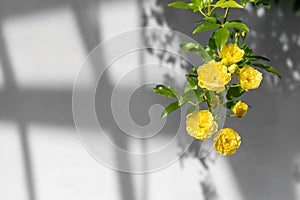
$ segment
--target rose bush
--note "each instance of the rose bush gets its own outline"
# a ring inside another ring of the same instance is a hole
[[[193,54],[198,54],[205,63],[197,67],[195,67],[186,74],[187,80],[183,94],[176,89],[170,86],[158,85],[153,89],[155,93],[162,95],[168,98],[177,98],[177,100],[168,105],[162,113],[162,117],[164,117],[188,103],[190,105],[187,111],[186,130],[188,134],[197,139],[202,140],[207,140],[218,131],[218,126],[217,121],[227,117],[235,117],[240,118],[245,116],[248,111],[248,106],[245,102],[241,100],[243,94],[259,87],[263,78],[263,74],[258,69],[271,73],[281,78],[279,72],[271,66],[265,64],[269,59],[259,55],[254,55],[251,46],[246,45],[246,40],[247,34],[250,30],[246,24],[239,19],[229,19],[230,9],[241,9],[245,8],[246,4],[250,3],[257,7],[263,5],[270,9],[270,5],[267,1],[257,0],[242,0],[238,2],[234,0],[191,0],[191,2],[185,2],[181,1],[170,3],[170,7],[189,10],[195,13],[199,13],[203,17],[195,23],[197,26],[192,33],[195,34],[205,31],[211,31],[207,45],[203,46],[197,43],[184,43],[180,45],[182,50]],[[234,154],[239,147],[241,142],[240,136],[231,128],[226,128],[221,130],[215,135],[214,142],[214,148],[220,154],[228,156]],[[231,110],[233,114],[221,116],[219,112],[222,107]]]

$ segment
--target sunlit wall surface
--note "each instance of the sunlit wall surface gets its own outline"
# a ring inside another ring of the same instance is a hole
[[[183,199],[196,200],[218,199],[223,200],[244,200],[262,199],[267,200],[300,199],[300,163],[299,104],[300,33],[299,16],[289,6],[292,2],[285,6],[280,5],[268,12],[262,9],[254,11],[250,6],[244,16],[254,30],[249,41],[254,44],[257,54],[263,52],[273,60],[273,64],[283,74],[284,82],[267,76],[264,81],[265,86],[247,98],[252,108],[245,120],[228,122],[239,128],[243,138],[243,144],[238,154],[230,158],[218,158],[209,170],[211,179],[215,186],[216,191],[212,191],[201,184],[203,168],[198,159],[189,157],[157,172],[146,174],[132,174],[117,172],[97,162],[83,147],[77,134],[72,115],[72,94],[73,84],[81,65],[91,50],[102,41],[123,32],[142,27],[142,6],[156,7],[155,1],[121,0],[0,0],[0,164],[0,199],[11,200],[63,200],[67,199],[78,200],[84,199],[93,200],[99,199],[118,200],[179,200]],[[169,27],[187,34],[191,33],[195,16],[162,6],[164,19],[168,25],[157,23],[158,18],[151,19],[149,26],[158,26]],[[129,55],[117,61],[108,72],[108,83],[114,83],[140,63],[141,58],[152,63],[159,64],[159,59],[144,52]],[[123,84],[119,89],[125,92],[142,80],[160,74],[149,74],[145,72]],[[95,63],[87,63],[91,65],[91,71],[83,75],[86,80],[82,88],[89,87],[92,82],[98,80],[94,75]],[[109,57],[111,50],[104,50],[101,59]],[[201,42],[207,40],[206,35],[193,37]],[[131,144],[133,148],[142,148],[141,144]],[[98,131],[86,127],[86,133]],[[133,43],[143,42],[136,38],[132,38]],[[106,151],[107,155],[114,156],[114,152]],[[159,3],[168,4],[164,0]]]

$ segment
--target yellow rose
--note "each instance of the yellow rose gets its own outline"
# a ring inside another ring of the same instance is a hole
[[[219,53],[219,57],[222,58],[222,63],[227,66],[233,64],[237,63],[237,62],[241,61],[244,55],[244,50],[241,49],[237,46],[239,45],[233,44],[231,43],[224,47],[223,48]]]
[[[233,112],[235,116],[240,118],[245,116],[247,113],[248,109],[248,105],[245,103],[241,101],[237,102],[239,103],[236,103],[232,109]]]
[[[198,72],[197,70],[198,76],[198,84],[201,88],[205,88],[212,91],[216,91],[217,93],[221,92],[225,90],[225,85],[229,83],[231,79],[231,74],[227,72],[227,67],[222,64],[222,63],[214,61],[210,61],[210,62],[199,67]]]
[[[221,130],[216,135],[214,139],[214,147],[217,152],[223,155],[229,156],[235,153],[236,151],[239,147],[241,143],[241,139],[238,133],[237,133],[231,128],[225,128]]]
[[[246,66],[239,70],[239,72],[238,79],[242,88],[247,91],[249,90],[258,88],[263,78],[262,73],[253,68],[249,66]]]
[[[207,110],[202,110],[199,112],[195,112],[191,113],[187,116],[186,127],[188,134],[197,139],[202,140],[206,140],[210,138],[218,129],[218,125],[215,121],[213,116],[211,112]]]

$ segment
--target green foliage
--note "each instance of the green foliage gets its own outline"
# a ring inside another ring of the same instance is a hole
[[[209,23],[217,24],[221,24],[220,20],[215,17],[211,16],[213,17],[208,17],[204,18],[204,22],[205,21]]]
[[[215,96],[214,93],[214,92],[207,90],[205,92],[204,98],[210,106],[213,102],[213,97]]]
[[[227,1],[225,0],[219,0],[215,5],[215,7],[226,8],[242,8],[244,7],[236,2],[237,1],[231,0]]]
[[[246,45],[247,44],[243,44],[242,46],[241,44],[241,49],[243,49],[245,53],[244,57],[248,57],[253,55],[252,54],[253,52],[251,47]]]
[[[168,4],[169,8],[170,7],[181,9],[187,9],[193,12],[197,12],[198,9],[197,6],[192,3],[187,3],[181,1],[175,2]]]
[[[184,51],[188,52],[189,53],[196,54],[200,55],[200,56],[204,62],[208,62],[212,60],[212,58],[208,55],[206,51],[200,44],[188,42],[189,43],[184,43],[180,45],[180,48]]]
[[[249,61],[257,61],[261,60],[266,61],[270,61],[269,58],[261,56],[253,55],[251,56],[246,56],[245,59],[247,59]]]
[[[237,85],[231,85],[228,90],[226,95],[226,99],[229,100],[234,100],[238,98],[243,95],[245,91],[241,88],[239,84],[235,84]]]
[[[198,86],[198,81],[197,77],[191,76],[190,78],[187,74],[188,80],[185,86],[184,92],[186,92],[190,90],[196,90]]]
[[[241,0],[241,4],[242,6],[246,6],[246,4],[250,1],[248,0]]]
[[[179,97],[181,96],[179,92],[177,91],[178,90],[169,86],[159,85],[157,85],[154,89],[153,87],[153,91],[156,93],[161,95],[165,97],[172,98]]]
[[[261,5],[262,5],[269,9],[271,8],[271,4],[269,0],[250,0],[250,2],[252,2],[255,7],[257,7]]]
[[[246,24],[238,22],[227,22],[224,24],[224,28],[234,28],[242,31],[249,32],[249,29]]]
[[[196,105],[200,104],[201,103],[206,101],[205,98],[205,93],[202,93],[198,98],[196,101]]]
[[[261,5],[262,5],[269,9],[271,8],[271,4],[269,0],[241,0],[241,4],[244,6],[246,6],[246,4],[250,2],[256,7],[260,6]]]
[[[274,74],[279,78],[281,79],[282,78],[280,74],[276,69],[271,66],[267,66],[260,63],[252,63],[252,65],[258,68],[260,68],[266,71]]]
[[[219,29],[215,32],[214,37],[215,42],[218,49],[221,50],[226,44],[230,33],[228,29],[226,28],[221,28]]]
[[[239,101],[237,100],[229,100],[231,101],[227,101],[224,106],[225,107],[228,109],[232,109],[232,107]]]
[[[179,100],[179,106],[182,106],[188,102],[193,100],[199,96],[199,95],[203,93],[203,91],[201,90],[197,90],[198,89],[194,90],[190,90],[184,93]]]
[[[210,4],[211,2],[212,4],[213,0],[191,0],[192,4],[196,6],[200,9],[207,8]]]
[[[179,103],[178,105],[178,101],[176,101],[172,103],[167,106],[163,112],[161,116],[161,118],[164,118],[169,114],[173,112],[179,108],[180,108]]]
[[[194,34],[204,31],[212,30],[216,29],[220,27],[220,24],[211,23],[209,24],[202,24],[196,28],[193,32],[193,34]]]

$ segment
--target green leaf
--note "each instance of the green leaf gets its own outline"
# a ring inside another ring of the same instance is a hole
[[[228,39],[230,33],[228,29],[224,28],[221,28],[217,30],[214,35],[215,42],[219,50],[221,50],[226,43]]]
[[[193,35],[194,34],[198,33],[202,31],[206,31],[216,29],[220,27],[220,24],[203,24],[199,26],[193,31]]]
[[[237,100],[229,100],[231,101],[227,101],[223,106],[229,109],[233,109],[231,108],[239,101]]]
[[[191,5],[187,3],[180,1],[176,1],[178,2],[173,2],[168,4],[169,7],[177,8],[182,9],[189,9]]]
[[[245,91],[239,86],[241,85],[234,85],[230,86],[230,87],[227,92],[226,99],[228,100],[232,100],[237,98],[243,95]]]
[[[216,50],[217,48],[216,43],[214,37],[214,32],[209,39],[208,46],[211,48],[209,49]]]
[[[246,57],[252,56],[252,52],[253,54],[252,49],[250,46],[246,46],[246,44],[244,44],[240,47],[244,50],[245,54],[245,58]]]
[[[246,24],[238,22],[228,22],[224,24],[224,28],[233,28],[243,31],[249,32],[249,29]]]
[[[215,59],[216,57],[215,52],[216,51],[212,49],[208,46],[206,46],[205,49],[207,53],[208,53],[211,58]]]
[[[197,67],[193,67],[189,72],[188,74],[191,74],[196,73],[198,68]]]
[[[266,66],[262,64],[258,63],[252,63],[252,65],[258,68],[260,68],[266,71],[274,74],[278,76],[277,77],[281,79],[282,77],[278,71],[274,68],[271,66]]]
[[[205,48],[205,49],[211,58],[215,59],[216,57],[215,51],[217,48],[216,43],[214,38],[214,34],[216,33],[214,33],[210,36],[208,44]]]
[[[213,24],[221,24],[221,23],[217,17],[209,16],[211,17],[206,17],[202,20],[194,22],[196,23],[194,24],[202,24],[207,22]]]
[[[244,7],[236,2],[237,1],[231,0],[227,1],[223,0],[218,1],[215,5],[215,7],[226,8],[244,8]]]
[[[176,89],[169,86],[159,85],[157,85],[154,89],[153,87],[153,91],[156,93],[169,98],[173,98],[177,97],[177,98],[181,96],[179,92]]]
[[[191,0],[191,1],[193,4],[198,6],[198,4],[199,6],[202,0]]]
[[[238,19],[233,19],[235,20],[231,20],[228,22],[242,22],[242,20]]]
[[[253,55],[255,56],[247,56],[246,59],[250,61],[254,61],[261,60],[266,61],[270,61],[267,57],[259,56]]]
[[[210,5],[208,4],[213,2],[213,0],[191,0],[192,3],[198,7],[199,7],[199,9],[207,8],[207,7]]]
[[[241,3],[245,8],[246,4],[250,1],[248,0],[241,0]]]
[[[199,20],[201,21],[197,21],[193,24],[197,25],[200,24],[204,24],[206,22],[203,20]]]
[[[178,101],[176,101],[172,103],[167,106],[163,112],[161,116],[161,118],[167,117],[166,116],[179,108],[181,107],[178,105]]]
[[[191,101],[200,95],[202,91],[200,90],[188,90],[190,91],[185,92],[179,100],[179,106],[181,106],[185,104],[189,101]]]
[[[186,116],[187,115],[194,112],[195,111],[196,111],[197,106],[193,105],[191,105],[187,110]]]
[[[221,22],[215,17],[206,17],[205,16],[204,21],[215,24],[220,24]]]
[[[205,93],[204,93],[202,94],[201,94],[198,98],[196,102],[197,105],[205,101],[205,96],[204,98],[205,94],[204,96]]]
[[[190,90],[193,90],[197,89],[198,85],[198,81],[197,77],[189,77],[188,81],[185,86],[184,92],[186,92]]]
[[[269,0],[250,0],[250,2],[252,2],[255,7],[259,7],[257,6],[262,5],[264,6],[268,9],[272,8],[271,7],[271,4]]]
[[[208,90],[205,92],[205,97],[204,97],[210,105],[211,103],[212,105],[214,93]]]
[[[200,44],[188,42],[189,43],[184,43],[180,45],[180,48],[184,51],[191,53],[200,55],[202,59],[204,62],[208,62],[212,60],[212,59],[202,46]]]
[[[180,1],[176,1],[178,2],[174,2],[167,5],[170,7],[181,9],[188,9],[193,12],[197,12],[198,11],[198,7],[191,3],[187,3]]]

